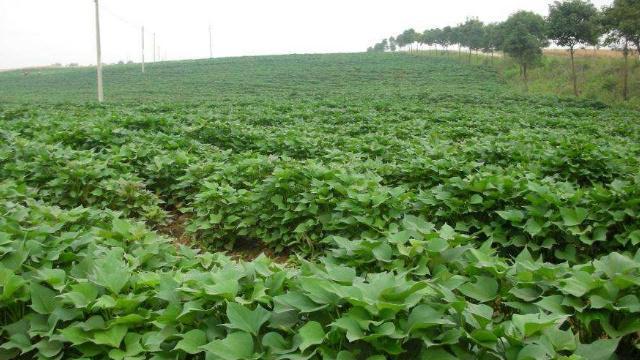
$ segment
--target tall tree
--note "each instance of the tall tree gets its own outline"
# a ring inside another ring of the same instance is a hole
[[[426,29],[420,36],[419,42],[423,44],[428,46],[432,46],[433,45],[435,40],[434,37],[434,30],[432,29]]]
[[[443,50],[444,49],[443,36],[443,30],[439,28],[435,28],[431,30],[431,38],[433,45],[435,45],[436,49],[436,53],[437,55],[438,46],[441,46]]]
[[[447,26],[442,29],[437,29],[439,30],[435,35],[435,42],[441,46],[442,48],[442,54],[445,54],[448,48],[452,43],[453,38],[452,33],[452,28],[449,26]]]
[[[413,28],[405,30],[402,34],[401,34],[396,37],[399,46],[401,47],[409,45],[409,51],[411,51],[411,45],[417,41],[419,40],[418,32],[417,34]]]
[[[492,23],[486,25],[484,29],[484,35],[482,49],[483,52],[491,54],[491,59],[493,62],[494,53],[497,49],[501,47],[502,41],[501,30],[498,24]]]
[[[395,52],[397,48],[397,44],[396,39],[392,36],[393,37],[389,37],[388,42],[389,46],[389,50],[393,52]]]
[[[388,50],[389,46],[388,45],[388,41],[387,39],[383,39],[381,42],[377,43],[372,47],[367,48],[367,52],[383,52],[387,50]]]
[[[629,65],[629,55],[634,47],[640,56],[640,0],[614,0],[613,6],[605,9],[603,23],[608,33],[604,44],[617,47],[622,49],[624,57],[623,80],[623,99],[628,101],[629,95],[628,83]]]
[[[555,41],[559,46],[565,46],[569,48],[571,63],[573,90],[576,97],[579,95],[575,65],[575,47],[580,44],[591,45],[596,45],[602,33],[599,18],[599,12],[592,3],[584,0],[568,0],[561,2],[557,1],[549,6],[549,14],[547,18],[547,25],[548,35],[550,39]]]
[[[388,41],[387,39],[383,39],[380,44],[380,50],[383,52],[387,50],[388,50]]]
[[[463,43],[461,44],[469,48],[469,56],[468,61],[471,62],[471,54],[473,50],[477,51],[482,48],[483,43],[484,39],[484,24],[477,19],[468,19],[462,26],[462,37]]]
[[[528,68],[532,66],[542,55],[542,48],[548,45],[546,36],[545,21],[540,15],[527,11],[519,11],[509,17],[501,26],[504,38],[503,45],[503,51],[517,61],[520,67],[523,79],[526,90],[528,87]]]
[[[463,39],[462,41],[463,36],[462,31],[462,25],[456,25],[458,26],[452,28],[451,38],[453,44],[457,44],[458,46],[458,56],[460,59],[461,55],[461,50]]]
[[[445,26],[442,30],[442,37],[443,41],[442,41],[445,51],[452,45],[455,44],[456,37],[455,34],[455,29],[450,26]]]

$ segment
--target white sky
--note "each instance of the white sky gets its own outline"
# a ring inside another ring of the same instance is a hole
[[[140,61],[140,26],[144,23],[146,31],[146,61],[153,57],[152,33],[155,32],[160,55],[167,60],[209,57],[209,23],[213,26],[214,56],[301,53],[353,52],[362,51],[382,38],[394,35],[409,27],[422,31],[424,28],[451,25],[464,21],[466,17],[475,16],[486,22],[501,21],[517,10],[531,10],[546,16],[549,0],[286,0],[100,0],[103,62],[112,63],[121,60]],[[0,0],[0,69],[63,63],[95,64],[94,0]],[[593,0],[596,6],[608,5],[613,0]]]

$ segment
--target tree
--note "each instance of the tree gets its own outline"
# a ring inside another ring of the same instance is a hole
[[[622,49],[624,57],[623,80],[623,99],[627,101],[629,97],[628,82],[628,76],[629,72],[628,57],[634,46],[636,50],[640,55],[640,0],[614,0],[613,6],[605,9],[604,13],[603,24],[608,34],[604,44]]]
[[[635,48],[640,56],[640,0],[614,0],[613,6],[605,10],[605,24],[613,25],[609,29],[617,31],[627,39]]]
[[[435,41],[434,36],[434,30],[432,29],[426,29],[420,36],[419,42],[423,44],[428,46],[432,46],[433,45]]]
[[[397,44],[396,40],[393,36],[388,39],[389,49],[390,51],[395,52],[397,48]]]
[[[406,36],[406,37],[408,40],[408,44],[410,45],[418,41],[419,39],[419,34],[412,28],[406,31],[405,30]]]
[[[454,29],[450,26],[447,26],[442,29],[443,33],[442,35],[446,42],[445,49],[447,51],[448,47],[455,43],[456,37]]]
[[[411,45],[415,42],[419,40],[418,34],[416,32],[413,28],[406,30],[401,34],[396,37],[396,41],[397,41],[399,47],[403,47],[407,45],[412,46]],[[410,48],[409,50],[411,51],[411,47]]]
[[[546,36],[545,21],[541,16],[529,11],[519,11],[512,15],[502,24],[501,28],[503,32],[504,40],[502,46],[504,52],[516,60],[520,67],[525,87],[527,89],[528,78],[527,71],[542,55],[542,48],[548,45]]]
[[[387,50],[389,48],[388,41],[387,39],[383,39],[381,42],[377,43],[372,47],[367,48],[367,52],[383,52]]]
[[[398,48],[401,50],[406,44],[404,36],[404,34],[400,34],[395,37]]]
[[[435,29],[438,30],[434,32],[434,42],[442,47],[442,54],[445,54],[446,51],[451,44],[452,38],[452,27],[448,26],[442,29]]]
[[[484,36],[482,48],[482,51],[486,53],[490,53],[492,61],[493,61],[494,52],[501,47],[502,43],[502,37],[501,30],[498,24],[493,23],[487,24],[484,28]]]
[[[576,46],[581,44],[596,45],[601,34],[601,27],[599,23],[599,13],[593,4],[584,0],[568,0],[563,2],[555,1],[549,8],[549,14],[547,18],[547,23],[548,37],[553,40],[560,46],[564,46],[569,47],[571,62],[573,88],[575,96],[579,96],[574,55]]]
[[[477,19],[469,19],[461,26],[462,40],[463,40],[462,45],[468,47],[469,51],[469,56],[468,61],[471,62],[471,53],[474,49],[476,52],[482,47],[484,39],[484,24]]]
[[[388,40],[387,39],[383,39],[381,43],[381,47],[383,52],[388,50],[389,48]]]
[[[462,31],[462,25],[458,25],[458,26],[452,28],[451,31],[451,40],[452,44],[457,44],[458,46],[458,57],[461,57],[461,50],[463,39],[462,41],[463,36]]]

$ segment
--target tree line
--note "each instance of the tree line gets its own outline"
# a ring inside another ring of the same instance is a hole
[[[367,50],[377,52],[402,50],[415,51],[422,45],[432,46],[444,53],[456,45],[460,56],[463,48],[467,49],[469,63],[473,51],[491,54],[492,59],[495,52],[499,51],[515,60],[519,66],[522,79],[526,89],[528,81],[528,70],[542,58],[542,49],[549,46],[552,42],[559,46],[568,48],[571,61],[571,79],[575,96],[579,95],[575,64],[575,50],[581,46],[607,46],[613,49],[622,51],[624,59],[622,84],[623,98],[628,101],[629,56],[637,53],[640,57],[640,0],[616,0],[609,6],[599,9],[587,0],[566,0],[553,2],[549,7],[549,15],[545,17],[529,11],[518,11],[502,22],[485,24],[476,18],[470,18],[460,25],[428,29],[421,33],[409,28],[397,36],[388,37]]]

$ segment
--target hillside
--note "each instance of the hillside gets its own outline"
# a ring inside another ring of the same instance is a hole
[[[337,54],[333,55],[296,55],[232,58],[155,63],[147,65],[145,74],[141,73],[139,65],[111,65],[104,68],[106,99],[111,102],[221,100],[241,97],[272,96],[292,98],[302,95],[343,96],[369,94],[402,94],[429,91],[431,84],[439,86],[441,91],[449,89],[461,93],[496,84],[495,76],[489,69],[466,67],[456,70],[457,64],[446,59],[435,60],[427,64],[422,59],[404,54]],[[66,68],[37,71],[25,76],[20,70],[0,74],[0,101],[19,102],[82,102],[95,100],[95,68]]]
[[[595,101],[518,93],[490,67],[458,62],[453,57],[400,54],[347,54],[241,58],[153,64],[143,76],[134,66],[110,66],[105,71],[107,104],[94,102],[93,70],[63,69],[25,76],[14,71],[0,76],[0,359],[40,358],[83,359],[402,359],[636,359],[640,357],[640,111]]]

